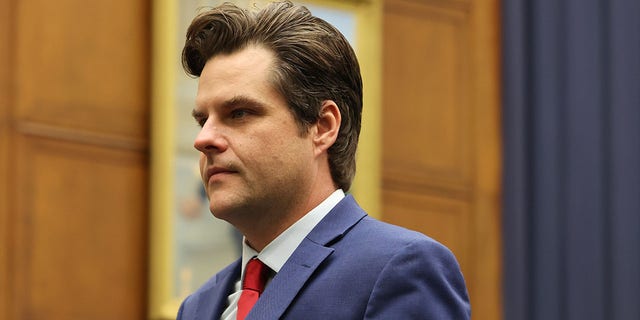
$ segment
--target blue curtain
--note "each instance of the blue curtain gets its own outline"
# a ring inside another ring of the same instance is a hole
[[[504,153],[503,210],[504,262],[504,313],[507,320],[640,319],[640,0],[502,0],[503,36],[503,121]]]

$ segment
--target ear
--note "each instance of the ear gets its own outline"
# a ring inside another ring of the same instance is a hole
[[[322,104],[320,112],[320,117],[315,125],[316,129],[314,133],[313,141],[315,149],[315,154],[318,155],[330,148],[336,141],[340,127],[341,121],[341,116],[339,108],[333,100],[325,100]]]

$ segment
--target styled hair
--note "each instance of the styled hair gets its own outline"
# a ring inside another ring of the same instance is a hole
[[[332,178],[336,186],[348,192],[355,173],[355,157],[361,125],[362,101],[362,83],[358,61],[352,48],[342,34],[334,27],[325,21],[312,15],[306,7],[293,5],[290,1],[270,3],[261,11],[251,12],[230,3],[226,3],[201,13],[192,22],[187,31],[186,40],[182,53],[182,64],[186,72],[192,76],[199,77],[207,61],[216,55],[233,53],[252,45],[258,45],[272,51],[276,56],[271,78],[272,85],[285,99],[299,126],[302,134],[306,133],[311,125],[316,123],[320,116],[322,102],[332,99],[337,105],[341,114],[341,123],[336,141],[328,150],[329,164]]]

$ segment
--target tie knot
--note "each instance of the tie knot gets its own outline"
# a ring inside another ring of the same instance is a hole
[[[245,272],[243,284],[242,288],[243,290],[247,289],[254,290],[260,293],[262,293],[265,287],[266,282],[268,275],[268,268],[263,262],[256,258],[252,258],[247,264],[245,268]]]

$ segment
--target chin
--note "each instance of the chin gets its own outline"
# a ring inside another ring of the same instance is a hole
[[[209,208],[214,217],[218,219],[224,220],[231,223],[232,217],[238,213],[234,213],[238,211],[237,207],[230,203],[224,201],[220,201],[216,202],[212,201],[211,200]]]

